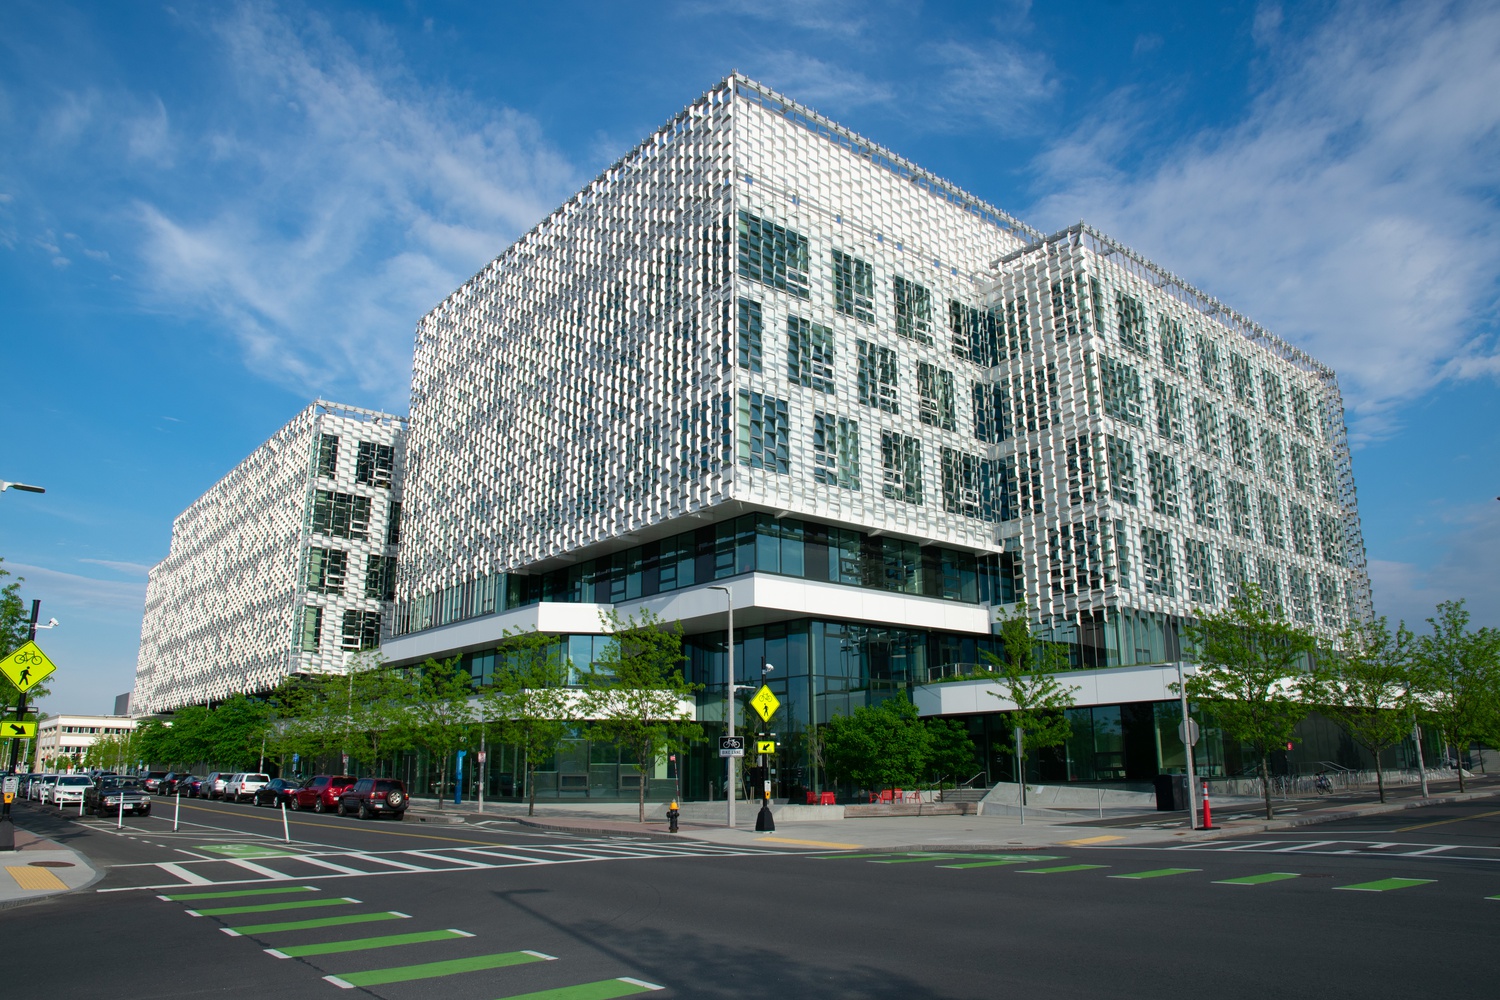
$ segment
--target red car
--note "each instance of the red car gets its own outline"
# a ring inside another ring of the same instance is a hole
[[[287,801],[290,808],[294,810],[309,809],[319,813],[333,811],[341,794],[358,781],[354,776],[344,775],[318,775],[305,780],[301,786],[288,794]]]

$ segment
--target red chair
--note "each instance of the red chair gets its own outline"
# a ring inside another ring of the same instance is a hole
[[[831,791],[825,791],[821,793],[821,799],[819,804],[824,805],[835,805],[835,793]]]
[[[806,804],[811,805],[815,804],[815,793],[809,789],[806,793]]]
[[[893,794],[891,790],[887,789],[880,792],[877,801],[882,804],[891,803],[893,802]]]

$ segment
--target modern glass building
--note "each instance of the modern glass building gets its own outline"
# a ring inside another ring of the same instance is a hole
[[[727,605],[733,602],[738,682],[759,683],[763,660],[778,698],[778,778],[785,793],[820,782],[805,739],[810,725],[902,691],[925,713],[963,717],[988,749],[1005,706],[981,681],[957,681],[994,642],[994,622],[1023,599],[1045,634],[1069,646],[1079,689],[1075,741],[1045,769],[1063,781],[1137,780],[1183,764],[1165,689],[1184,656],[1179,629],[1196,608],[1219,608],[1241,581],[1255,581],[1303,625],[1327,636],[1372,612],[1339,386],[1327,367],[1103,234],[1081,225],[1049,236],[757,83],[734,75],[695,101],[438,305],[417,326],[400,567],[381,652],[395,666],[459,654],[482,677],[507,627],[556,632],[577,669],[599,654],[602,611],[645,608],[685,626],[702,722],[723,721]],[[548,767],[555,795],[617,795],[624,771],[605,749],[570,743]],[[723,765],[706,750],[680,773],[688,797],[723,796]],[[1234,770],[1235,752],[1208,750],[1205,767]]]
[[[396,554],[399,541],[405,418],[319,400],[307,407],[175,518],[169,554],[150,572],[131,710],[136,717],[220,701],[232,694],[268,692],[289,675],[342,672],[350,657],[379,646],[383,617],[394,595]]]

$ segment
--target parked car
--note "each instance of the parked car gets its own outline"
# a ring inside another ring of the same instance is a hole
[[[32,798],[31,793],[32,785],[38,782],[44,776],[40,773],[31,773],[22,777],[18,792],[20,796],[28,799]]]
[[[150,793],[146,792],[141,781],[133,777],[110,775],[96,780],[84,793],[84,811],[100,816],[119,815],[122,808],[124,813],[149,816],[152,802]]]
[[[409,799],[404,784],[397,779],[383,778],[365,778],[358,781],[339,796],[337,809],[340,816],[357,813],[361,819],[371,819],[383,815],[390,815],[399,820],[409,806]]]
[[[147,771],[142,777],[143,786],[147,792],[156,793],[162,780],[166,778],[171,773],[166,771],[154,771]]]
[[[330,811],[336,808],[339,796],[348,788],[353,786],[357,781],[355,777],[347,775],[318,775],[307,779],[303,783],[289,799],[289,807],[296,810],[309,808],[318,813]]]
[[[203,781],[200,791],[201,796],[212,800],[223,797],[226,784],[233,775],[231,772],[220,772],[216,771],[210,773]]]
[[[240,772],[233,775],[226,783],[223,795],[226,800],[238,803],[252,798],[255,791],[268,783],[270,779],[268,775],[261,773]]]
[[[64,805],[82,803],[85,791],[94,783],[87,775],[79,774],[60,775],[52,787],[50,802],[61,809]]]
[[[195,798],[199,797],[202,786],[205,779],[201,776],[193,776],[191,775],[178,784],[180,793],[191,798]]]
[[[173,772],[163,779],[159,785],[157,791],[161,795],[169,795],[182,794],[184,784],[195,776],[185,772]]]
[[[28,790],[30,799],[44,803],[50,802],[51,789],[60,775],[54,774],[42,774],[31,785]]]
[[[284,804],[290,806],[290,794],[300,787],[300,783],[294,780],[275,778],[253,791],[252,800],[254,805],[258,806],[267,805],[276,807]]]

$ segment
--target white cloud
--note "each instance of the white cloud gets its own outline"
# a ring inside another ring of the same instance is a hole
[[[89,558],[79,558],[79,562],[105,567],[127,575],[147,577],[151,569],[151,565],[129,562],[105,560]]]
[[[894,91],[889,84],[877,82],[857,71],[812,55],[790,50],[780,50],[762,54],[745,72],[778,92],[807,107],[847,110],[867,105],[888,103],[894,96]]]
[[[1271,58],[1271,80],[1239,125],[1158,148],[1147,141],[1161,124],[1144,96],[1123,94],[1099,117],[1084,123],[1036,159],[1044,193],[1030,218],[1058,228],[1082,217],[1124,239],[1338,370],[1356,438],[1384,435],[1400,424],[1399,406],[1447,378],[1493,377],[1500,368],[1493,331],[1500,262],[1493,251],[1500,233],[1500,208],[1495,197],[1500,146],[1500,9],[1485,4],[1416,4],[1388,12],[1351,4],[1335,10],[1322,28],[1302,43],[1280,42]],[[1262,7],[1255,31],[1268,39],[1277,29],[1279,12]],[[1144,153],[1149,166],[1133,175],[1119,165]]]
[[[6,566],[15,576],[24,577],[24,593],[29,597],[40,597],[45,607],[55,607],[93,612],[101,610],[131,612],[139,616],[145,603],[146,584],[101,580],[58,571],[40,566],[8,562]]]

